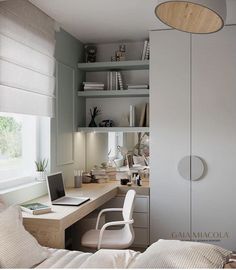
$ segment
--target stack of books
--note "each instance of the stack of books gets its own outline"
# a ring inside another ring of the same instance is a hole
[[[106,175],[107,175],[109,180],[112,181],[116,180],[116,167],[110,167],[106,168]]]
[[[147,84],[127,84],[127,88],[128,90],[131,89],[148,89],[149,87],[149,85]]]
[[[39,203],[32,203],[28,204],[24,204],[20,205],[21,209],[24,211],[29,213],[33,215],[38,215],[48,213],[52,211],[50,206]]]
[[[123,90],[123,81],[122,77],[121,72],[107,72],[107,89],[110,90]]]
[[[83,85],[84,91],[89,91],[100,90],[104,90],[104,83],[98,82],[83,82]]]
[[[150,56],[150,43],[147,39],[146,41],[145,39],[144,44],[142,55],[141,60],[149,60]]]
[[[104,169],[92,169],[91,172],[92,178],[95,182],[100,183],[106,183],[108,181],[108,177],[106,173],[106,170]]]

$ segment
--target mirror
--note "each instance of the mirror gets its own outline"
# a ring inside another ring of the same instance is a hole
[[[136,169],[138,170],[149,166],[149,133],[129,133],[119,132],[97,133],[87,133],[86,144],[86,158],[87,170],[91,170],[95,166],[101,166],[101,164],[107,164],[113,166],[117,168],[117,170],[122,170],[122,168],[127,166],[131,169]]]

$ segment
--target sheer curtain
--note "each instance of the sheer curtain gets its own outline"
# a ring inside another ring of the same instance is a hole
[[[26,0],[9,0],[0,2],[0,111],[36,115],[43,116],[54,117],[55,83],[54,71],[55,67],[54,51],[55,47],[55,39],[54,20],[52,19],[36,7]]]

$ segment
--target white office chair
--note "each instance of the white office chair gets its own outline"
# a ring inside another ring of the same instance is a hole
[[[134,221],[132,218],[134,205],[134,201],[136,193],[134,190],[129,190],[126,195],[124,202],[123,208],[110,208],[101,210],[98,216],[95,230],[90,230],[85,233],[82,237],[81,242],[82,246],[92,248],[96,248],[99,250],[100,248],[111,249],[122,249],[127,248],[133,243],[134,239],[134,233],[132,225]],[[100,218],[102,214],[106,212],[110,212],[111,211],[121,211],[123,216],[123,220],[119,221],[109,222],[103,225],[101,229],[98,229],[99,223]],[[108,227],[113,226],[119,226],[124,224],[124,227],[120,229],[116,230],[107,230]]]

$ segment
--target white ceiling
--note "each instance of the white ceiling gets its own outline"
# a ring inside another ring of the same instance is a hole
[[[30,0],[31,2],[57,21],[64,29],[85,43],[99,43],[119,41],[141,40],[147,38],[149,30],[165,29],[168,28],[155,17],[154,10],[157,4],[164,1],[162,0]],[[236,24],[236,0],[227,0],[227,6],[228,12],[226,24]]]

